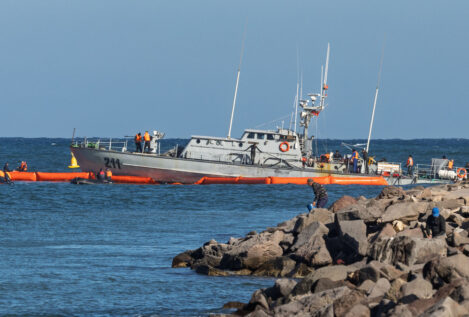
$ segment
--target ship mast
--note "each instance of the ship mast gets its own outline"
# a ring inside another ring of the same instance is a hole
[[[323,71],[321,71],[321,86],[320,93],[312,94],[308,94],[311,100],[300,100],[299,104],[302,109],[300,115],[301,119],[300,126],[304,126],[304,131],[301,137],[300,143],[302,146],[302,154],[308,156],[312,153],[306,150],[306,144],[308,137],[308,128],[311,120],[313,116],[318,116],[321,111],[325,108],[325,100],[327,97],[327,93],[328,87],[327,82],[328,68],[330,52],[330,45],[328,42],[326,58],[326,63],[323,76]],[[314,105],[317,100],[319,96],[319,105]]]
[[[383,48],[380,60],[380,64],[377,82],[374,99],[371,120],[370,124],[369,131],[366,148],[366,152],[369,153],[369,147],[374,119],[376,105],[378,96],[380,79],[382,70],[383,59],[384,53],[384,45]]]
[[[229,128],[228,135],[228,139],[231,138],[232,123],[233,121],[234,114],[236,103],[238,89],[240,74],[240,70],[244,51],[244,47],[246,35],[247,21],[246,22],[243,38],[241,51],[239,64],[237,72],[237,76],[235,90],[233,102]]]

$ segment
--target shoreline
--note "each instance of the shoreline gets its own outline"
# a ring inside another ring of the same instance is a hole
[[[229,302],[224,307],[238,310],[232,314],[243,316],[283,316],[292,315],[325,316],[415,315],[445,312],[449,314],[458,315],[469,313],[469,261],[469,184],[452,184],[427,187],[415,187],[406,191],[398,187],[385,187],[376,198],[371,198],[344,196],[333,203],[329,209],[315,209],[311,212],[302,214],[259,233],[253,231],[240,238],[230,238],[226,244],[211,240],[198,249],[185,251],[174,257],[172,267],[189,267],[198,273],[213,276],[246,275],[275,277],[279,278],[272,287],[255,291],[248,303]],[[425,238],[422,228],[433,207],[438,207],[446,221],[446,238]]]

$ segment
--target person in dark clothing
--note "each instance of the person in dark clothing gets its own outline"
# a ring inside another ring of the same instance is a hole
[[[105,173],[102,168],[101,168],[99,172],[98,172],[96,176],[97,180],[101,182],[105,180]]]
[[[134,138],[135,143],[136,147],[136,152],[137,152],[141,153],[142,151],[142,144],[141,146],[142,138],[140,131]]]
[[[4,176],[6,183],[11,183],[11,178],[9,172],[11,172],[10,168],[9,170],[9,166],[8,162],[6,162],[3,168],[3,173],[4,171],[5,176]]]
[[[335,161],[339,161],[343,158],[342,157],[338,150],[337,149],[333,155],[333,160]]]
[[[366,150],[367,149],[363,149],[362,153],[363,159],[363,163],[365,166],[365,173],[368,174],[369,174],[368,158],[368,154]]]
[[[427,237],[430,238],[440,236],[445,236],[446,230],[446,223],[444,217],[439,214],[439,209],[435,206],[432,211],[432,215],[431,215],[427,218],[426,225],[426,229]]]
[[[321,184],[317,183],[315,183],[313,179],[308,179],[307,183],[310,187],[311,186],[315,195],[315,198],[312,204],[312,205],[317,207],[318,208],[322,208],[326,205],[328,201],[328,197],[326,189]]]
[[[249,147],[247,148],[250,149],[251,164],[254,164],[255,160],[256,153],[257,147],[256,143],[254,143]]]

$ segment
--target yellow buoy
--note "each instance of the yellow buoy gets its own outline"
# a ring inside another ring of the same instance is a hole
[[[77,164],[77,161],[72,152],[71,153],[71,163],[69,164],[72,164],[67,167],[69,168],[77,168],[81,167]]]

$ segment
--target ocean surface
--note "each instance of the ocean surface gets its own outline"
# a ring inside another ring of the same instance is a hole
[[[191,185],[187,186],[165,185],[112,185],[78,186],[65,183],[17,183],[11,186],[0,185],[0,315],[36,316],[206,316],[211,313],[222,312],[221,306],[228,301],[248,302],[254,289],[272,286],[274,279],[254,277],[211,277],[199,275],[187,268],[171,269],[172,258],[185,250],[197,248],[211,239],[226,243],[230,237],[240,237],[253,230],[261,231],[307,211],[306,204],[312,200],[310,187],[294,185]],[[27,160],[30,171],[66,171],[70,161],[69,140],[40,138],[34,139],[12,138],[0,138],[0,165],[7,161],[13,169],[22,160]],[[377,140],[372,143],[371,151],[379,159],[385,157],[388,161],[405,162],[408,154],[412,154],[416,163],[429,163],[432,157],[440,158],[444,155],[455,160],[455,166],[464,166],[469,160],[469,140],[461,139],[440,140]],[[380,192],[381,187],[327,185],[329,204],[343,195],[374,197]],[[317,143],[320,152],[340,150],[343,154],[348,151],[336,140],[324,140]],[[163,151],[177,144],[183,145],[188,140],[163,140]],[[364,140],[348,140],[352,145]]]

